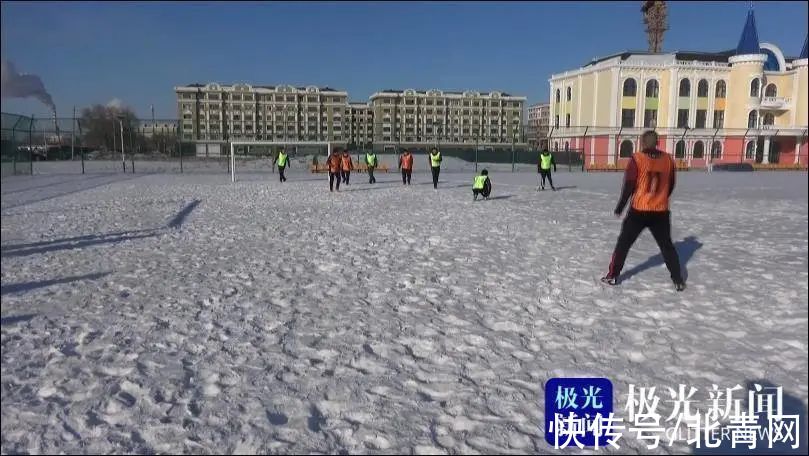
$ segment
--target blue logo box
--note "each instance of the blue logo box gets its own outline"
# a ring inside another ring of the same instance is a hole
[[[554,427],[555,415],[561,414],[560,420],[565,419],[570,423],[569,415],[573,415],[575,419],[584,418],[583,425],[576,432],[568,432],[564,431],[560,434],[559,443],[568,442],[566,446],[576,446],[576,441],[584,446],[595,446],[596,442],[593,430],[596,413],[607,419],[613,411],[613,387],[611,381],[605,378],[550,378],[545,385],[545,439],[552,446],[556,446],[556,435],[558,430]],[[598,442],[599,448],[607,445],[608,436],[600,435]]]

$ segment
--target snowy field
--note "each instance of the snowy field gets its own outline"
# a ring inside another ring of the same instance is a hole
[[[2,453],[527,453],[552,453],[543,436],[544,382],[555,376],[605,376],[614,383],[616,413],[621,416],[629,383],[661,389],[686,384],[700,389],[695,399],[705,400],[712,383],[724,388],[756,381],[784,387],[786,413],[799,413],[805,431],[807,395],[807,253],[807,173],[680,173],[673,201],[673,236],[688,274],[688,290],[676,294],[649,232],[643,234],[628,257],[623,285],[611,289],[600,284],[621,224],[611,215],[620,189],[621,174],[557,173],[557,192],[535,192],[536,174],[495,172],[493,199],[472,202],[472,173],[444,173],[437,193],[425,173],[415,173],[412,187],[403,188],[397,174],[378,174],[375,187],[357,173],[341,193],[329,194],[325,175],[307,174],[298,168],[282,186],[274,173],[240,173],[234,185],[226,173],[170,174],[61,173],[55,168],[33,176],[2,178]],[[629,433],[619,442],[622,452],[651,452]],[[693,453],[684,442],[651,453]],[[662,398],[661,413],[672,409]]]

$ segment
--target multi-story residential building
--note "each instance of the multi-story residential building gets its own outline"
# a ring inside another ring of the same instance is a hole
[[[205,144],[205,153],[209,154],[208,145],[214,146],[234,140],[283,141],[326,141],[345,146],[384,148],[390,146],[468,145],[491,146],[525,143],[522,114],[525,98],[498,92],[482,93],[473,91],[457,92],[402,90],[387,90],[373,94],[369,103],[348,103],[348,93],[329,88],[280,86],[221,85],[212,83],[176,87],[182,141]]]
[[[724,162],[807,163],[807,46],[805,40],[801,54],[798,58],[785,57],[778,47],[769,43],[759,43],[753,13],[751,9],[736,50],[721,52],[678,52],[659,54],[643,52],[626,52],[594,60],[581,68],[550,77],[551,111],[551,148],[556,150],[573,149],[581,151],[589,165],[624,165],[633,152],[639,149],[639,137],[645,129],[656,129],[661,136],[660,147],[693,166]]]
[[[368,103],[356,102],[350,102],[348,107],[347,134],[347,142],[352,147],[365,148],[373,143],[373,111]]]
[[[549,102],[539,103],[529,106],[528,111],[527,140],[529,145],[533,148],[544,149],[548,147],[548,140],[550,112],[550,103]]]
[[[348,115],[347,93],[329,88],[307,87],[295,87],[287,85],[271,86],[253,86],[245,84],[237,84],[230,86],[213,83],[205,85],[197,84],[175,87],[178,100],[181,137],[183,141],[216,145],[232,140],[299,141],[330,141],[344,144],[347,139],[346,119]]]
[[[482,93],[474,91],[448,92],[437,90],[420,91],[410,89],[406,90],[386,90],[375,93],[370,97],[374,122],[374,140],[376,144],[417,146],[424,145],[468,145],[493,146],[524,142],[522,114],[526,98],[499,92]]]
[[[138,124],[137,131],[139,135],[150,138],[154,135],[167,135],[174,136],[177,132],[177,122],[172,120],[170,121],[158,120],[156,121],[142,121]]]

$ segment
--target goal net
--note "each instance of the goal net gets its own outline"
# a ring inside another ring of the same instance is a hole
[[[307,169],[314,164],[323,164],[332,151],[333,143],[324,141],[231,141],[229,162],[232,182],[236,181],[237,169],[241,171],[255,171],[261,169],[267,169],[267,163],[271,168],[273,158],[282,150],[289,155],[291,168]]]

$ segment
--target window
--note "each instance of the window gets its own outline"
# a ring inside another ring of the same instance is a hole
[[[770,126],[774,125],[774,115],[771,113],[766,113],[763,118],[763,125]]]
[[[756,128],[757,126],[758,116],[756,111],[750,111],[750,112],[748,116],[748,128]]]
[[[557,115],[555,115],[554,125],[557,129],[559,126],[559,116]]]
[[[720,80],[716,83],[715,92],[715,98],[724,99],[726,96],[726,84],[724,80]]]
[[[561,94],[559,89],[556,90],[555,99],[557,103],[560,102],[560,94]]]
[[[708,97],[709,89],[709,85],[706,79],[701,79],[698,83],[697,97],[701,98],[705,98]]]
[[[759,79],[756,78],[751,81],[750,88],[750,97],[759,97],[760,89],[760,83]]]
[[[657,120],[657,109],[646,109],[644,112],[644,122],[643,126],[646,128],[655,128]]]
[[[636,96],[637,89],[636,82],[633,78],[629,78],[624,81],[623,88],[623,96],[628,97],[632,97]]]
[[[711,150],[711,158],[714,159],[721,159],[722,149],[721,143],[719,141],[715,141],[712,143]]]
[[[634,109],[622,109],[621,124],[622,127],[634,127],[634,123],[635,111]]]
[[[745,154],[745,159],[746,159],[750,160],[754,158],[755,152],[755,141],[749,141],[746,147]]]
[[[696,111],[695,128],[706,128],[706,126],[707,110],[702,110],[699,109]]]
[[[679,128],[686,128],[688,125],[688,118],[689,110],[687,109],[679,109],[678,111],[677,126]]]
[[[619,158],[627,158],[631,157],[634,151],[634,146],[631,140],[625,140],[621,142],[619,154]]]
[[[570,127],[570,114],[566,114],[566,127]]]
[[[704,144],[702,141],[698,141],[694,144],[693,153],[693,158],[696,159],[700,159],[704,158]]]
[[[714,111],[713,124],[713,128],[723,128],[724,126],[724,110],[716,110],[718,111]]]
[[[768,97],[776,97],[777,95],[777,88],[775,84],[771,83],[766,86],[765,91],[765,96]]]
[[[683,79],[680,81],[679,90],[679,96],[682,97],[689,97],[690,95],[690,81],[687,79]]]
[[[571,87],[567,87],[566,92],[566,99],[567,101],[571,101],[572,97],[572,89]]]
[[[685,143],[683,140],[679,140],[676,144],[675,149],[675,158],[678,159],[683,159],[685,155]]]
[[[645,96],[648,98],[659,98],[659,85],[658,81],[653,79],[648,81],[646,85],[646,92]]]

